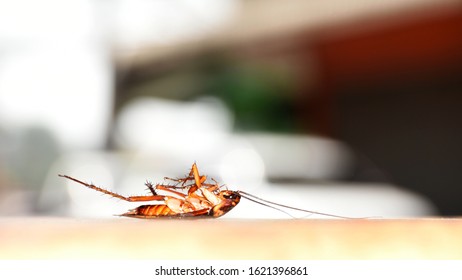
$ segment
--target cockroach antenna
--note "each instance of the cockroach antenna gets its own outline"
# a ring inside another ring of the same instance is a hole
[[[257,203],[264,206],[269,207],[282,212],[294,218],[296,218],[292,215],[291,215],[287,212],[277,207],[279,207],[294,210],[311,214],[319,215],[337,218],[346,219],[358,219],[356,218],[336,215],[330,214],[314,211],[303,209],[286,205],[281,204],[274,202],[266,200],[251,194],[243,191],[237,191],[241,196],[242,197],[247,199],[255,203]]]

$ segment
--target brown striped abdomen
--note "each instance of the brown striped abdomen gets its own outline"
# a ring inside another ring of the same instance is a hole
[[[134,210],[132,214],[136,215],[145,216],[168,216],[177,214],[177,213],[173,211],[166,205],[161,204],[159,205],[144,205],[140,206]]]

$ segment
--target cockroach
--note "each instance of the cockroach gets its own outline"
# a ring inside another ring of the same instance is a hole
[[[125,201],[132,202],[157,201],[159,204],[143,205],[138,207],[120,215],[121,216],[146,219],[161,218],[217,218],[223,216],[235,207],[239,203],[241,198],[272,208],[290,215],[290,214],[280,208],[296,210],[310,214],[314,214],[338,218],[349,219],[349,217],[328,214],[289,206],[269,201],[240,190],[235,191],[224,189],[212,178],[213,183],[208,182],[206,176],[199,173],[196,163],[194,163],[191,168],[189,173],[186,177],[177,179],[166,177],[163,179],[170,181],[170,184],[160,184],[154,185],[149,182],[145,183],[151,194],[139,196],[124,196],[114,192],[98,187],[93,184],[89,184],[69,176],[59,174],[58,176],[66,178],[78,183],[84,186],[97,191]],[[166,194],[164,195],[159,194],[159,190]]]

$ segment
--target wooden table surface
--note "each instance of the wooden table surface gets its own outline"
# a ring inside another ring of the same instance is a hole
[[[167,259],[366,259],[462,259],[462,219],[429,218],[425,219],[363,219],[353,220],[331,219],[244,220],[238,219],[174,220],[142,220],[116,217],[105,219],[88,219],[41,217],[2,217],[0,221],[0,259]]]

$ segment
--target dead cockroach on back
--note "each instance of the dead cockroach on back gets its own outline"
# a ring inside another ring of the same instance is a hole
[[[207,182],[207,177],[204,175],[200,175],[196,164],[194,162],[188,176],[183,178],[175,179],[164,177],[175,184],[158,184],[154,186],[149,181],[145,184],[151,193],[150,195],[138,196],[123,196],[114,192],[81,181],[72,177],[65,175],[58,175],[62,177],[69,179],[92,189],[129,202],[158,201],[160,204],[142,205],[123,214],[120,216],[149,219],[154,218],[204,218],[208,217],[217,218],[222,216],[227,213],[239,203],[241,198],[245,198],[253,202],[287,213],[280,208],[290,209],[305,212],[311,214],[315,214],[339,218],[348,218],[346,217],[316,212],[288,206],[272,202],[265,200],[243,191],[239,191],[223,190],[216,181],[212,179],[213,183]],[[167,195],[160,195],[157,191],[161,191]]]

